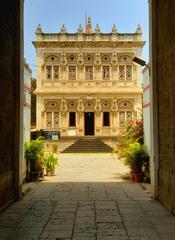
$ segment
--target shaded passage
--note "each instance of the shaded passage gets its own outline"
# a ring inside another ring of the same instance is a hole
[[[57,175],[53,177],[46,177],[43,182],[35,183],[31,191],[20,201],[15,203],[3,212],[0,216],[0,239],[55,239],[59,240],[64,239],[91,240],[136,239],[174,239],[175,231],[175,218],[159,203],[150,199],[149,192],[143,189],[141,184],[136,183],[124,178],[128,173],[128,170],[124,168],[117,158],[109,154],[62,154],[60,157],[60,164],[57,170]]]

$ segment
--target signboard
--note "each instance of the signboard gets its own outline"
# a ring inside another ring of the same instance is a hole
[[[52,135],[52,140],[58,140],[58,135]]]
[[[55,131],[41,130],[41,133],[43,137],[47,140],[58,140],[60,137],[60,131]]]
[[[76,130],[69,130],[68,132],[68,136],[76,136]]]

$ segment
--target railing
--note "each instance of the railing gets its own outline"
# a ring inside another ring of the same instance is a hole
[[[107,35],[103,34],[76,34],[60,34],[55,33],[51,34],[44,34],[40,35],[38,39],[41,40],[48,40],[62,41],[64,38],[64,41],[101,41],[105,41],[130,40],[134,41],[137,40],[141,40],[141,36],[139,36],[133,33],[134,34],[127,33],[129,34],[105,34]]]

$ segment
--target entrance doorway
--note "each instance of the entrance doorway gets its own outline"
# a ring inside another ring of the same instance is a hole
[[[94,135],[94,112],[85,112],[84,118],[85,120],[85,135]]]

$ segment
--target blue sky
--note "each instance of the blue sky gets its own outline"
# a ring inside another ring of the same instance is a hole
[[[79,24],[81,23],[84,29],[85,23],[85,14],[91,17],[93,30],[97,22],[101,28],[101,32],[107,33],[111,32],[112,26],[115,22],[118,32],[126,32],[130,33],[135,32],[137,24],[141,25],[143,33],[142,38],[146,43],[143,49],[142,54],[142,58],[148,62],[149,56],[149,48],[148,15],[148,0],[87,0],[25,0],[24,3],[24,56],[27,62],[30,66],[32,70],[33,77],[35,77],[36,64],[36,60],[35,49],[31,42],[35,39],[35,30],[38,24],[42,24],[41,25],[43,32],[50,32],[58,33],[63,23],[66,25],[67,31],[71,33],[76,32]]]

